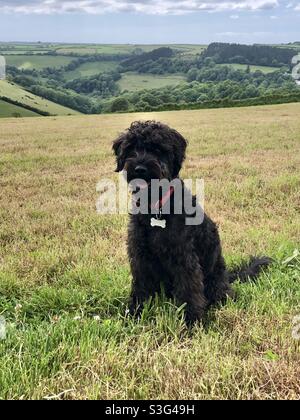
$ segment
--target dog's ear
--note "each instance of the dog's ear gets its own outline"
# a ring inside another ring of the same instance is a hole
[[[125,161],[123,157],[122,146],[123,143],[125,139],[125,137],[124,135],[120,135],[113,143],[113,150],[115,154],[117,161],[117,165],[116,172],[121,172],[124,168]]]
[[[173,157],[174,155],[173,164],[173,178],[177,177],[182,167],[182,165],[185,159],[186,154],[187,142],[183,136],[176,131],[174,129],[173,136]]]

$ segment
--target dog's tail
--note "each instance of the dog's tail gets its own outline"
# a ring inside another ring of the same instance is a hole
[[[238,280],[243,283],[244,283],[250,280],[255,280],[259,276],[263,269],[269,266],[273,261],[270,257],[251,257],[250,262],[243,265],[237,269],[229,272],[229,280],[231,284]]]

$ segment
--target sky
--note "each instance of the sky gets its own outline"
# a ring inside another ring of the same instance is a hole
[[[300,0],[76,0],[70,1],[60,0],[0,0],[0,42],[38,42],[103,43],[157,44],[176,43],[206,44],[217,41],[223,42],[256,43],[283,43],[300,41]]]

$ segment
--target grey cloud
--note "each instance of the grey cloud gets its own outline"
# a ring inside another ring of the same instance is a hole
[[[279,4],[279,0],[97,0],[61,0],[63,1],[55,0],[0,0],[0,11],[20,13],[34,13],[43,14],[60,13],[81,12],[95,14],[101,14],[109,12],[136,12],[148,14],[181,14],[199,11],[213,11],[262,10],[275,9]]]

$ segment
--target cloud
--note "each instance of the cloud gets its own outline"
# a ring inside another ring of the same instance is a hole
[[[239,19],[239,15],[231,15],[230,18],[234,20],[235,20]]]
[[[293,2],[289,2],[286,4],[286,8],[288,9],[292,9],[296,11],[300,11],[300,3]]]
[[[223,32],[217,33],[217,36],[222,37],[230,37],[228,38],[235,37],[233,38],[239,37],[250,36],[255,37],[259,37],[272,34],[274,33],[270,32],[265,32],[261,31],[253,32],[235,32],[230,31],[226,32]]]
[[[0,12],[6,12],[30,14],[78,13],[100,14],[122,12],[132,12],[163,15],[170,14],[183,14],[200,11],[235,11],[250,10],[254,11],[261,10],[270,10],[276,8],[279,4],[279,0],[72,0],[4,0],[0,0]]]

